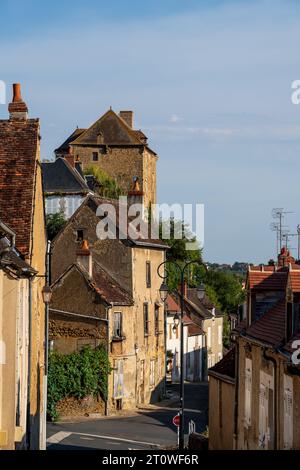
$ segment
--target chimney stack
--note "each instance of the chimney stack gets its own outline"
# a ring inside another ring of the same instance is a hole
[[[15,83],[14,85],[13,83],[13,99],[11,103],[9,104],[8,109],[10,115],[10,119],[13,120],[26,120],[28,116],[28,109],[26,103],[22,100],[21,91],[21,86],[19,83]]]
[[[75,158],[73,152],[73,150],[71,146],[68,147],[68,152],[65,156],[65,160],[70,164],[72,168],[75,168]]]
[[[92,261],[92,254],[91,254],[88,242],[86,239],[84,239],[80,248],[78,248],[76,253],[77,257],[77,262],[88,274],[91,279],[92,277],[92,266],[93,268]]]
[[[121,111],[120,110],[119,115],[126,123],[129,127],[133,129],[133,111]]]

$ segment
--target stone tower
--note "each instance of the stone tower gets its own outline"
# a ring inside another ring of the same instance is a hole
[[[148,145],[148,139],[142,131],[133,129],[133,111],[121,111],[118,115],[110,108],[106,113],[87,129],[76,129],[73,133],[55,152],[56,156],[65,157],[68,153],[70,146],[76,161],[81,161],[83,169],[92,166],[98,166],[102,169],[110,176],[116,180],[125,195],[132,189],[133,180],[138,178],[140,185],[140,189],[143,194],[144,200],[144,207],[148,209],[150,205],[156,203],[156,169],[157,155]]]

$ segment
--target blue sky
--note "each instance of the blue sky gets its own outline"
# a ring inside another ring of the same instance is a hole
[[[158,176],[159,202],[205,203],[205,256],[208,261],[231,262],[238,260],[260,262],[275,256],[274,234],[269,229],[272,207],[282,207],[295,212],[285,219],[292,232],[300,221],[299,198],[300,148],[300,107],[291,103],[291,82],[300,78],[299,46],[300,42],[300,2],[289,0],[220,1],[178,0],[127,1],[121,0],[101,1],[0,1],[0,79],[9,84],[20,81],[32,117],[40,117],[42,128],[42,156],[47,157],[76,126],[87,127],[111,106],[116,110],[132,108],[135,112],[135,126],[147,132],[151,146],[159,153]],[[0,119],[7,116],[6,106],[0,106]]]

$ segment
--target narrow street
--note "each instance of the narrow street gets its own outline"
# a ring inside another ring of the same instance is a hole
[[[179,402],[170,399],[170,403],[164,402],[162,406],[156,406],[149,409],[138,409],[127,416],[103,418],[95,420],[89,420],[59,423],[48,423],[47,442],[48,450],[63,450],[82,449],[89,450],[102,449],[111,450],[148,449],[163,448],[176,445],[177,437],[177,430],[172,423],[172,418],[176,414]],[[208,383],[186,383],[185,388],[185,433],[188,434],[188,424],[191,419],[195,422],[197,433],[205,430],[207,423]],[[179,385],[173,385],[168,387],[173,397],[179,392]]]

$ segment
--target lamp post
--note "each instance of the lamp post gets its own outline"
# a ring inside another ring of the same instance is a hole
[[[168,264],[176,267],[180,275],[180,350],[180,408],[179,413],[180,417],[179,434],[179,449],[184,450],[184,334],[183,316],[184,314],[184,283],[185,285],[184,277],[188,267],[193,264],[197,264],[204,267],[207,273],[207,266],[200,260],[193,260],[186,263],[182,266],[177,262],[173,260],[166,260],[159,265],[157,271],[159,276],[163,281],[160,288],[160,295],[161,299],[165,304],[169,291],[166,281],[168,276],[164,270],[164,276],[160,272],[161,268],[167,266]],[[205,292],[205,286],[202,282],[197,289],[197,293],[199,300],[203,300]]]

